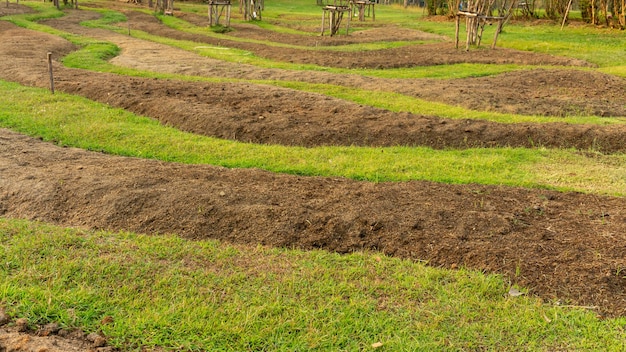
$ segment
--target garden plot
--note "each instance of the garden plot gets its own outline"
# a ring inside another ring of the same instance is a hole
[[[239,243],[348,252],[370,249],[447,268],[467,267],[502,274],[547,300],[562,299],[573,305],[593,307],[600,315],[617,316],[626,314],[625,278],[618,273],[626,267],[626,202],[625,198],[498,186],[441,184],[428,182],[374,183],[332,178],[285,175],[254,169],[230,169],[118,157],[57,146],[7,130],[0,130],[0,215],[33,219],[64,225],[152,233],[175,233],[190,239],[210,238]],[[132,77],[67,68],[55,62],[56,88],[144,115],[188,132],[245,142],[313,147],[327,145],[389,146],[402,145],[450,148],[492,146],[596,148],[606,153],[624,153],[624,125],[509,124],[469,119],[452,119],[385,110],[327,96],[268,85],[240,82],[189,82]],[[626,98],[623,94],[608,95],[626,90],[626,80],[578,68],[592,65],[582,61],[504,49],[465,52],[454,50],[452,43],[444,41],[376,51],[370,55],[272,47],[248,42],[230,42],[170,29],[151,16],[128,9],[124,9],[133,27],[157,36],[248,50],[267,59],[325,66],[383,68],[470,62],[561,66],[529,73],[520,71],[494,76],[446,81],[430,79],[398,80],[311,71],[288,71],[222,62],[178,49],[100,29],[82,28],[78,22],[95,18],[92,11],[72,10],[65,17],[44,22],[51,27],[116,43],[123,51],[112,62],[121,66],[157,72],[220,78],[277,79],[308,83],[326,83],[402,94],[481,110],[554,116],[580,111],[612,118],[625,116]],[[46,87],[45,53],[52,50],[58,58],[76,49],[60,37],[27,30],[0,20],[0,78],[30,86]],[[313,46],[388,39],[382,31],[373,30],[373,35],[300,39],[290,34],[271,33],[271,41]],[[262,30],[236,25],[233,37],[267,38]],[[428,34],[403,30],[402,40],[441,40]],[[184,19],[200,25],[205,19],[185,14]]]

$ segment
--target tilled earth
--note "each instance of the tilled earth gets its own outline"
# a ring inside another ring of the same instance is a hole
[[[480,185],[448,185],[425,182],[373,183],[336,178],[306,177],[276,174],[254,169],[228,169],[210,166],[188,165],[119,157],[58,146],[0,128],[0,216],[36,219],[61,225],[149,233],[176,233],[188,239],[212,238],[239,243],[294,247],[304,249],[320,248],[343,253],[371,248],[395,256],[427,261],[431,265],[452,268],[463,266],[502,274],[546,300],[591,307],[601,316],[626,315],[626,278],[620,274],[626,267],[626,198]],[[419,145],[443,148],[494,146],[598,148],[606,153],[623,153],[626,148],[626,129],[621,126],[603,126],[555,124],[504,124],[390,112],[316,94],[248,83],[205,83],[137,78],[64,68],[57,60],[76,49],[62,38],[26,30],[0,20],[0,79],[41,87],[47,87],[46,52],[54,52],[55,88],[139,113],[189,132],[248,142],[306,146],[333,145]],[[450,80],[391,80],[320,72],[267,69],[204,58],[195,54],[103,30],[80,27],[79,21],[98,18],[92,11],[72,10],[65,17],[45,22],[48,26],[116,43],[123,51],[111,63],[150,71],[212,77],[291,80],[394,92],[479,110],[560,116],[577,112],[607,116],[626,116],[626,80],[578,68],[592,65],[576,60],[502,49],[458,51],[447,41],[377,51],[371,55],[279,48],[188,34],[170,29],[153,18],[126,7],[131,26],[156,35],[244,49],[273,60],[330,66],[384,68],[457,62],[551,64],[561,68],[514,72],[491,77]],[[311,46],[327,46],[375,40],[393,40],[392,31],[377,27],[351,36],[301,38],[265,31],[249,25],[237,25],[229,35]],[[401,30],[401,40],[432,41],[442,39],[418,31]],[[12,3],[7,9],[0,5],[0,16],[27,10]],[[186,14],[175,14],[200,26],[206,19]]]

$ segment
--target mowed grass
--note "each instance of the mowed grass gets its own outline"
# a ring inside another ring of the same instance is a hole
[[[624,349],[626,319],[599,320],[589,311],[546,304],[531,296],[510,297],[509,283],[501,277],[468,270],[446,270],[431,268],[423,264],[372,253],[336,254],[320,251],[305,252],[273,248],[234,246],[212,241],[188,241],[172,235],[153,236],[62,228],[20,220],[0,219],[0,301],[10,315],[27,317],[32,325],[56,321],[66,328],[79,327],[88,332],[100,331],[107,336],[109,344],[127,350],[158,347],[169,350],[212,351],[292,351],[296,350],[347,351],[372,350],[393,351],[496,350],[570,351],[587,350],[619,351]]]

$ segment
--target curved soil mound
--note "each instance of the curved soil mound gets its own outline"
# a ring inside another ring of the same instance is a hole
[[[592,115],[604,117],[626,117],[626,79],[597,72],[566,69],[534,69],[509,72],[494,76],[446,80],[423,80],[424,84],[416,88],[405,84],[403,88],[395,91],[420,98],[463,107],[474,110],[530,115],[539,115],[560,117]]]
[[[575,305],[596,306],[598,312],[613,316],[626,314],[626,277],[617,274],[626,266],[626,199],[579,194],[477,185],[448,185],[425,182],[373,183],[329,178],[280,175],[253,169],[230,169],[109,156],[70,148],[61,148],[5,130],[0,131],[0,216],[27,218],[63,225],[151,233],[175,233],[190,239],[210,238],[233,242],[305,249],[319,248],[341,252],[374,249],[394,256],[428,261],[429,265],[453,268],[461,266],[504,274],[514,282],[531,288],[532,292],[548,300],[561,299]]]
[[[323,145],[394,146],[427,146],[435,148],[461,148],[507,146],[520,147],[544,147],[595,149],[607,153],[626,152],[626,125],[572,125],[561,123],[539,124],[506,124],[477,120],[454,120],[387,111],[320,95],[281,88],[243,83],[199,83],[133,78],[101,74],[92,80],[84,81],[84,73],[72,78],[64,73],[64,81],[57,87],[67,92],[80,95],[157,119],[163,123],[193,133],[245,142],[313,147]]]

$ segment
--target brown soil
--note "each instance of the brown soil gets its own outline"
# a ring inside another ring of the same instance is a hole
[[[19,351],[30,352],[111,352],[116,350],[108,346],[101,346],[97,347],[94,345],[102,345],[107,342],[103,337],[99,337],[100,340],[96,343],[90,340],[92,336],[86,335],[81,331],[77,330],[73,331],[68,331],[60,329],[53,323],[39,328],[28,333],[24,331],[24,327],[21,327],[19,322],[15,324],[0,326],[0,351],[7,352],[15,352]]]
[[[465,267],[500,273],[548,301],[559,300],[572,305],[593,306],[600,316],[626,315],[626,278],[619,274],[626,266],[626,198],[480,185],[447,185],[425,182],[383,183],[376,184],[343,179],[279,175],[257,170],[178,164],[118,157],[57,146],[6,130],[0,130],[0,216],[36,219],[61,225],[149,233],[176,233],[190,239],[214,238],[230,242],[311,249],[320,248],[343,253],[370,248],[393,256],[428,261],[430,265],[450,268]],[[55,61],[76,48],[61,38],[22,29],[0,20],[0,78],[31,86],[47,87],[46,52],[54,52],[56,88],[149,116],[187,131],[236,140],[291,145],[422,145],[435,147],[502,146],[598,147],[606,153],[625,152],[626,130],[621,126],[542,124],[506,125],[484,121],[456,120],[385,111],[315,94],[246,83],[197,83],[124,77],[65,68]],[[113,64],[155,71],[214,77],[275,79],[334,84],[407,94],[481,110],[520,112],[558,116],[573,111],[601,113],[606,116],[624,116],[626,79],[566,67],[585,63],[568,59],[502,49],[492,50],[455,51],[449,42],[410,46],[354,57],[297,49],[284,50],[263,45],[222,40],[220,45],[242,48],[271,59],[345,67],[393,67],[454,62],[519,63],[564,65],[559,69],[518,72],[489,77],[457,80],[390,80],[315,72],[276,70],[223,62],[111,32],[80,27],[77,22],[95,16],[91,12],[77,10],[63,18],[47,21],[48,25],[116,43],[123,51]],[[314,37],[298,40],[291,35],[271,33],[238,25],[230,35],[269,38],[277,42],[314,46],[317,39],[326,45],[386,38],[382,28],[369,29],[374,35],[326,38]],[[212,44],[215,39],[173,31],[147,15],[129,11],[131,25],[154,34]],[[403,39],[432,39],[426,34],[405,30]],[[467,91],[481,92],[480,96],[467,96]],[[200,19],[187,15],[189,22]]]
[[[3,3],[0,7],[0,17],[12,15],[25,14],[29,13],[33,13],[36,11],[34,11],[30,8],[26,6],[18,5],[14,3]]]

